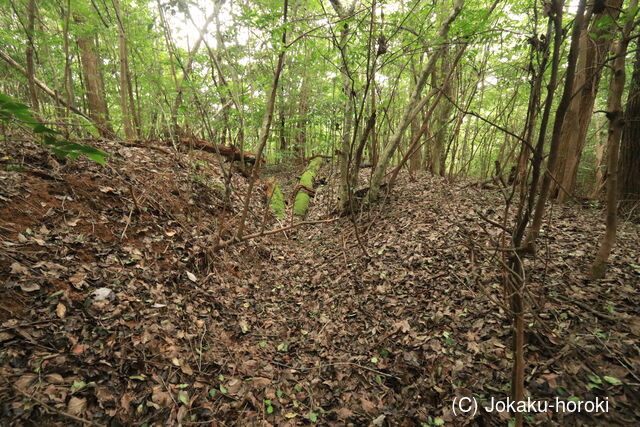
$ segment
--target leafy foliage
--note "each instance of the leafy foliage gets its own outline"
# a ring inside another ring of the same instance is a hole
[[[61,158],[68,157],[75,160],[82,155],[104,166],[107,153],[93,147],[68,141],[60,138],[60,133],[46,126],[36,118],[27,105],[21,103],[15,100],[6,94],[0,93],[0,120],[7,122],[16,122],[30,128],[34,134],[42,136],[44,145],[51,149],[55,154]]]

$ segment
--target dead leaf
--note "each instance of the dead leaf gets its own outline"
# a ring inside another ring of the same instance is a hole
[[[10,267],[11,267],[11,274],[26,274],[28,271],[28,269],[19,263],[17,262],[13,262]]]
[[[52,373],[45,376],[44,378],[48,383],[55,384],[62,384],[64,383],[64,379],[60,374],[56,373]]]
[[[83,353],[88,347],[87,345],[83,344],[76,344],[72,349],[72,353],[78,355]]]
[[[155,403],[161,406],[171,406],[172,402],[171,395],[163,390],[161,386],[158,385],[153,387],[153,390],[151,400]]]
[[[191,280],[193,282],[197,282],[197,280],[196,276],[192,273],[188,271],[187,270],[186,274],[190,281]]]
[[[69,400],[67,410],[70,414],[78,416],[83,413],[86,408],[87,402],[85,398],[81,398],[74,396]]]
[[[56,307],[56,312],[57,316],[61,319],[64,319],[67,310],[65,305],[61,303],[58,303]]]
[[[34,374],[25,374],[17,380],[14,384],[18,389],[24,392],[28,391],[28,389],[33,383],[36,379],[38,377]]]
[[[20,285],[19,285],[22,291],[27,292],[33,292],[38,290],[42,287],[36,283],[20,283]]]

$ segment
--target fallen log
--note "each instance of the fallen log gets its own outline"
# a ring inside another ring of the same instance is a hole
[[[231,147],[220,145],[215,145],[207,141],[194,137],[180,137],[180,142],[196,149],[220,155],[228,161],[243,161],[248,164],[255,165],[256,159],[256,154],[249,152],[240,150],[232,146]],[[260,163],[264,163],[264,159],[262,159]]]
[[[310,161],[305,171],[300,177],[300,181],[294,190],[295,197],[294,204],[294,214],[299,217],[305,217],[308,209],[310,200],[315,194],[313,187],[313,183],[315,176],[322,164],[324,160],[323,156],[317,156]]]

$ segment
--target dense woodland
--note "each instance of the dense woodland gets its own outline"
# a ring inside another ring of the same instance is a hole
[[[638,0],[507,1],[489,0],[145,0],[6,0],[0,3],[0,342],[0,415],[3,425],[592,425],[638,425],[640,421],[640,69],[640,16]],[[489,411],[485,406],[493,399],[580,402],[608,399],[608,411]],[[464,397],[477,399],[479,411],[456,413],[455,402]]]

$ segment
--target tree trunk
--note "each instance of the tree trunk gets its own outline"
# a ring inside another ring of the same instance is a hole
[[[60,96],[43,82],[38,79],[39,78],[34,78],[35,84],[51,97],[53,98],[62,105],[69,108],[72,111],[78,115],[81,116],[98,127],[97,123],[90,117],[77,108],[71,105],[67,104],[66,100]],[[0,50],[0,58],[7,62],[10,66],[18,71],[26,77],[27,75],[27,71],[4,51]]]
[[[536,241],[540,231],[547,201],[550,191],[552,180],[552,175],[555,170],[556,162],[559,153],[561,132],[566,113],[572,96],[579,43],[584,17],[585,4],[586,0],[580,0],[573,28],[564,88],[556,113],[553,129],[546,172],[544,173],[539,196],[536,204],[531,226],[524,245],[534,252]],[[560,16],[562,12],[557,9],[561,7],[558,3],[556,7],[556,12]],[[559,43],[559,37],[556,37],[555,44]],[[536,155],[540,155],[539,150]]]
[[[27,23],[26,30],[27,40],[25,53],[26,59],[26,68],[29,94],[33,110],[39,116],[40,111],[36,88],[35,79],[34,52],[34,37],[35,19],[37,8],[35,0],[28,0],[27,5]]]
[[[256,152],[256,163],[252,170],[252,174],[250,179],[245,197],[239,226],[235,238],[239,240],[242,239],[243,235],[250,202],[254,185],[258,177],[258,172],[262,158],[263,151],[268,139],[273,118],[275,104],[280,77],[284,64],[286,49],[286,38],[287,34],[286,27],[288,20],[288,0],[284,0],[283,11],[283,35],[271,89],[268,99],[258,142],[258,148]]]
[[[132,140],[136,138],[132,118],[133,112],[130,108],[129,97],[129,83],[128,78],[129,74],[128,65],[128,58],[127,45],[124,27],[119,6],[119,0],[112,0],[118,23],[118,49],[120,69],[119,70],[120,100],[123,124],[125,132],[125,136],[127,140]]]
[[[434,175],[444,176],[445,172],[445,145],[448,139],[448,128],[449,118],[452,108],[452,103],[447,100],[439,105],[436,123],[435,138],[434,138],[430,169]],[[452,62],[448,55],[449,49],[445,46],[445,54],[442,59],[441,65],[443,82],[442,89],[448,98],[452,98],[453,94],[451,79],[446,77],[452,72]]]
[[[86,87],[86,95],[89,115],[98,126],[98,130],[103,137],[111,137],[115,134],[109,120],[108,109],[105,97],[104,87],[100,68],[101,60],[97,52],[97,46],[93,38],[88,35],[83,35],[78,37],[77,41],[80,52],[80,59]],[[84,22],[83,18],[76,14],[74,17],[74,21],[81,26]]]
[[[593,111],[594,102],[598,91],[603,65],[606,60],[615,28],[615,21],[619,14],[622,0],[613,0],[603,11],[594,16],[591,26],[583,29],[580,39],[580,45],[573,91],[574,96],[571,100],[561,132],[561,147],[556,167],[554,171],[556,179],[560,185],[552,185],[552,193],[557,192],[557,201],[564,202],[570,198],[575,189],[577,172],[580,161]]]
[[[625,125],[622,137],[619,170],[620,168],[620,194],[621,204],[624,209],[634,207],[640,200],[640,42],[636,41],[636,52],[634,62],[634,66],[625,110],[624,121]]]
[[[307,136],[307,124],[308,120],[307,116],[309,108],[308,100],[309,94],[308,78],[307,78],[306,73],[303,77],[300,91],[299,112],[298,111],[299,117],[296,126],[296,138],[295,149],[297,158],[303,161],[305,157]]]
[[[624,126],[624,114],[622,108],[622,97],[626,80],[625,64],[627,49],[630,41],[629,36],[633,27],[634,18],[637,12],[638,0],[632,0],[629,7],[630,12],[626,18],[627,20],[622,30],[620,38],[614,50],[614,59],[607,103],[607,117],[609,121],[607,148],[607,176],[606,180],[607,192],[606,225],[606,231],[590,270],[591,278],[600,279],[604,277],[606,271],[608,258],[615,243],[617,224],[618,180],[618,166],[620,141]]]
[[[408,147],[409,152],[410,150],[409,165],[409,170],[412,172],[419,170],[421,166],[422,160],[421,151],[419,145],[414,147],[413,140],[419,140],[421,135],[418,135],[420,129],[420,125],[417,116],[411,123],[411,136],[410,140],[411,142]]]
[[[606,166],[605,157],[607,141],[606,118],[601,119],[603,120],[597,119],[595,158],[594,166],[595,170],[595,177],[592,191],[590,195],[590,199],[598,199],[605,184],[605,176]]]
[[[338,42],[338,48],[340,51],[341,61],[340,70],[342,82],[342,91],[345,97],[341,139],[341,146],[339,154],[339,160],[340,182],[338,192],[338,211],[342,212],[346,210],[350,197],[349,192],[351,191],[349,179],[349,172],[351,160],[351,149],[354,107],[354,93],[351,86],[351,79],[349,73],[348,56],[347,45],[350,33],[350,29],[348,23],[344,21],[340,34],[340,38]],[[332,6],[340,18],[345,20],[352,10],[345,10],[342,5],[338,0],[331,0]]]

